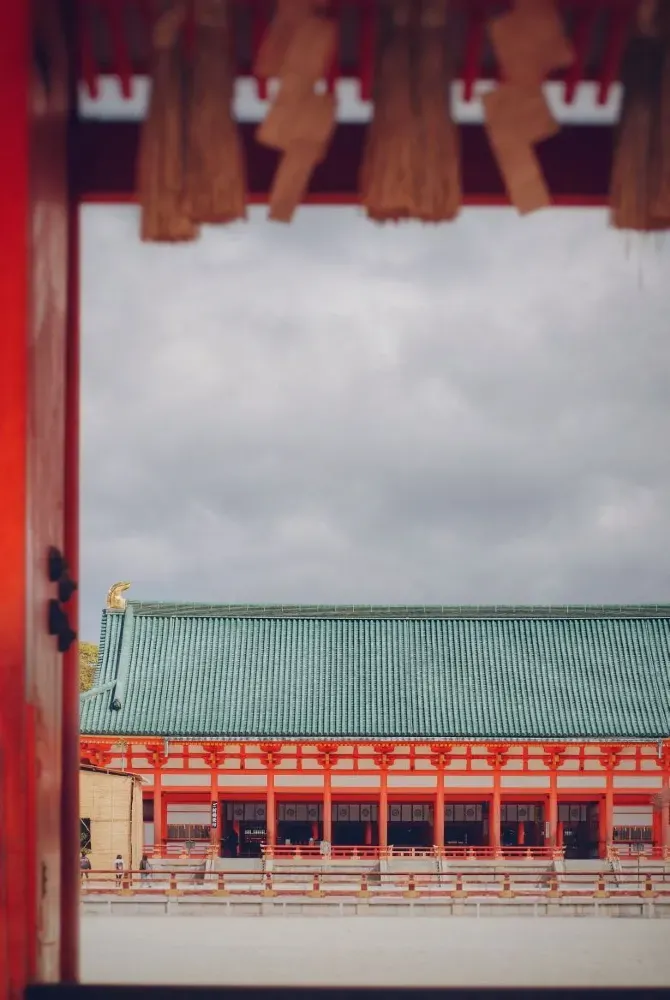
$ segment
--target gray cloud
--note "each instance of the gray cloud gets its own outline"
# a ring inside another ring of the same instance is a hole
[[[670,254],[666,247],[628,241],[607,229],[604,212],[560,210],[521,220],[505,210],[469,211],[452,226],[375,228],[352,210],[303,209],[293,227],[272,227],[257,212],[248,226],[206,233],[193,247],[141,246],[133,208],[89,207],[83,213],[83,635],[94,639],[106,588],[117,579],[131,579],[135,596],[218,601],[507,602],[670,601],[668,432],[670,376],[666,289]]]

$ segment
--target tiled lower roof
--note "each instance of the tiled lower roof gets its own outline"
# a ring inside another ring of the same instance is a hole
[[[104,611],[96,689],[82,700],[81,728],[85,734],[150,735],[191,738],[257,739],[654,740],[670,735],[670,608],[660,606],[607,608],[391,608],[182,605],[130,602],[124,612]]]

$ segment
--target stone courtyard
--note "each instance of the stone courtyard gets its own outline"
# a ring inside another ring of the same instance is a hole
[[[127,983],[247,985],[494,986],[667,986],[670,982],[670,953],[666,920],[586,917],[582,918],[466,917],[340,917],[316,919],[301,917],[136,916],[121,914],[84,916],[82,920],[82,978],[85,983]]]

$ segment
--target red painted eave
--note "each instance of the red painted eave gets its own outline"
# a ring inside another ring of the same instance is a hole
[[[151,15],[146,0],[78,0],[79,76],[92,97],[96,96],[100,75],[115,75],[125,98],[131,97],[133,76],[146,74],[150,56]],[[567,32],[573,42],[577,55],[576,63],[558,78],[565,80],[567,102],[571,102],[580,81],[597,81],[602,102],[606,101],[612,86],[618,80],[622,49],[636,0],[559,0]],[[376,32],[380,6],[375,0],[333,0],[333,9],[340,23],[340,43],[330,83],[343,78],[358,80],[363,99],[370,98],[373,70]],[[486,20],[506,7],[500,0],[455,0],[452,28],[457,59],[456,75],[464,82],[467,98],[472,98],[475,81],[497,74],[486,30]],[[273,6],[266,0],[232,0],[235,31],[235,56],[238,75],[248,76]],[[264,97],[265,81],[258,80],[259,96]]]

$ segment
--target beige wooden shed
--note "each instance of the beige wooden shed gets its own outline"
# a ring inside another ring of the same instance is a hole
[[[141,776],[129,772],[83,764],[80,768],[80,847],[88,851],[93,870],[112,870],[115,857],[120,853],[128,870],[137,870],[142,854],[142,786],[143,780]]]

